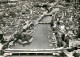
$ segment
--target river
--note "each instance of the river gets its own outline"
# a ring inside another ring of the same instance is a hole
[[[53,48],[48,45],[50,45],[48,37],[51,33],[52,35],[52,31],[50,25],[51,24],[40,24],[36,25],[36,27],[34,28],[34,32],[32,33],[33,39],[33,41],[28,45],[26,45],[24,46],[17,43],[16,45],[11,47],[11,48],[16,49],[49,49]],[[41,20],[43,21],[40,21],[45,23],[49,21],[50,22],[52,18],[51,16],[46,16]]]

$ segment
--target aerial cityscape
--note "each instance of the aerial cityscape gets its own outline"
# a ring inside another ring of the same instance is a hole
[[[80,57],[80,0],[0,0],[0,57]]]

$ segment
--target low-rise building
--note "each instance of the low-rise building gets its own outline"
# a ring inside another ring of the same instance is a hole
[[[69,47],[80,47],[80,41],[78,40],[69,40]]]
[[[13,2],[17,2],[19,0],[9,0],[7,1]]]
[[[9,0],[0,0],[0,2],[7,2]]]
[[[4,2],[8,1],[15,2],[19,0],[17,0],[0,0],[0,2]]]
[[[18,1],[19,0],[8,0],[8,5],[11,6],[15,6]]]
[[[61,2],[65,2],[64,1],[68,3],[80,3],[80,0],[60,0]]]

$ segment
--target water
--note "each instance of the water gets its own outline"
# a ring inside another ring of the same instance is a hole
[[[10,48],[17,49],[49,49],[53,48],[49,46],[50,43],[49,42],[48,35],[49,37],[51,33],[52,35],[52,31],[50,25],[51,24],[40,24],[36,25],[36,27],[34,29],[34,31],[32,35],[33,36],[33,40],[31,44],[23,46],[24,45],[16,44],[17,45]],[[55,57],[57,56],[49,55],[36,55],[30,56],[32,55],[26,56],[28,55],[24,56],[24,55],[19,56],[13,55],[15,56],[6,56],[9,57]],[[50,16],[46,16],[46,18],[45,16],[41,22],[45,22],[44,23],[49,21],[50,22],[52,17]]]
[[[34,28],[34,31],[32,35],[33,36],[33,40],[32,43],[31,43],[28,45],[22,46],[24,45],[17,44],[14,46],[10,48],[17,49],[50,49],[52,48],[48,45],[50,44],[49,41],[48,37],[52,32],[50,25],[51,24],[39,24],[35,26],[37,27]],[[42,22],[48,22],[49,21],[50,22],[52,18],[51,16],[47,16],[43,18]]]

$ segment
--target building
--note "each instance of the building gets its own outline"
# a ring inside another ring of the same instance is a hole
[[[80,0],[60,0],[61,2],[65,1],[66,2],[76,3],[80,3]]]
[[[80,3],[80,0],[70,0],[70,2],[76,3]]]
[[[79,49],[80,45],[80,41],[78,40],[69,40],[69,47],[78,47]]]
[[[17,0],[8,0],[8,4],[9,6],[13,6],[17,4],[16,3],[19,1]]]
[[[0,0],[0,3],[5,3],[3,4],[8,3],[8,5],[17,5],[15,4],[19,1],[17,0]]]
[[[9,0],[0,0],[0,2],[7,2]]]
[[[0,0],[0,2],[7,2],[8,1],[13,2],[17,2],[19,0]]]
[[[19,0],[9,0],[7,1],[13,2],[17,2]]]

